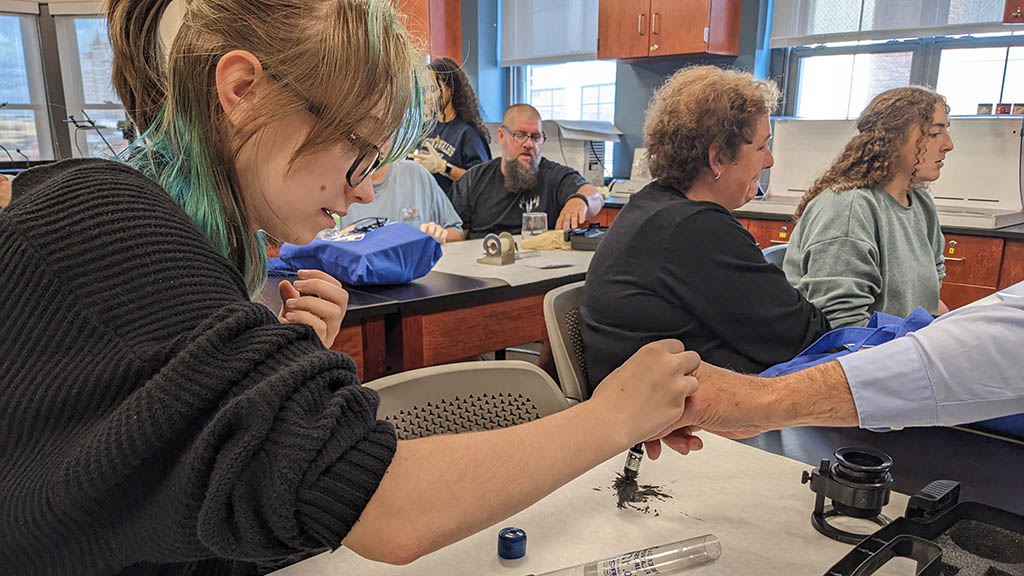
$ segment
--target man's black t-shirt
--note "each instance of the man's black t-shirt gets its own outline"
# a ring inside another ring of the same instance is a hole
[[[572,168],[541,158],[537,184],[530,190],[514,192],[506,188],[501,170],[502,157],[477,166],[454,183],[452,190],[452,202],[463,221],[463,227],[469,238],[480,238],[488,233],[507,231],[514,234],[521,232],[523,212],[546,212],[549,229],[554,229],[560,212],[570,197],[588,182]]]
[[[442,158],[452,165],[467,170],[491,159],[490,149],[486,141],[478,130],[473,126],[458,117],[449,122],[438,122],[424,142],[432,145]],[[445,193],[450,199],[453,182],[447,175],[434,173],[434,177]]]
[[[730,212],[716,203],[689,200],[681,192],[654,182],[635,195],[622,210],[600,244],[589,267],[580,314],[585,361],[590,390],[646,343],[669,338],[678,339],[707,362],[741,372],[756,373],[778,363],[790,360],[830,328],[826,316],[791,286],[780,268],[766,261],[754,240]]]

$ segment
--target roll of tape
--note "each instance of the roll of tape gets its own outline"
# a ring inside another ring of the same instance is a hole
[[[496,234],[487,234],[484,239],[484,253],[491,256],[497,256],[504,252],[508,252],[512,250],[512,241],[508,238],[504,238],[500,237]]]
[[[523,557],[526,552],[526,544],[527,536],[525,531],[519,528],[511,527],[506,527],[499,531],[498,538],[498,556],[504,559],[517,559]]]

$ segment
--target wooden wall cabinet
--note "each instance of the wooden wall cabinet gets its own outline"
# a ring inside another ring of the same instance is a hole
[[[787,244],[794,226],[792,222],[786,221],[758,220],[752,219],[746,221],[745,227],[751,234],[754,238],[759,248],[763,250],[772,246],[782,244]]]
[[[1006,0],[1003,22],[1010,24],[1024,24],[1024,0]]]
[[[1005,244],[999,280],[997,287],[1001,289],[1005,288],[1020,282],[1024,282],[1024,240],[1007,240]]]
[[[941,297],[944,303],[952,310],[995,292],[999,279],[1005,240],[998,238],[981,237],[947,234],[944,252],[947,275],[942,284]]]
[[[413,40],[427,56],[433,59],[448,57],[458,62],[462,62],[461,0],[399,0],[398,5],[399,10],[406,18],[406,27]]]
[[[712,54],[734,56],[739,54],[739,37],[742,0],[599,0],[599,19],[598,57],[602,59],[635,58],[689,54]]]

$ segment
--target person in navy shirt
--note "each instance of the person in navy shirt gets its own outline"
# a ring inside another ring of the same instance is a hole
[[[490,135],[482,121],[476,96],[465,74],[451,58],[441,58],[431,62],[429,66],[433,73],[438,88],[439,112],[438,122],[412,157],[431,173],[450,199],[453,182],[461,178],[468,169],[492,159],[489,147]]]

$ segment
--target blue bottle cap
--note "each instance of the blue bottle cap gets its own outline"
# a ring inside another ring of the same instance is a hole
[[[527,536],[525,531],[519,528],[511,527],[507,527],[500,530],[498,536],[498,556],[505,559],[517,559],[523,557],[526,552],[526,544]]]

